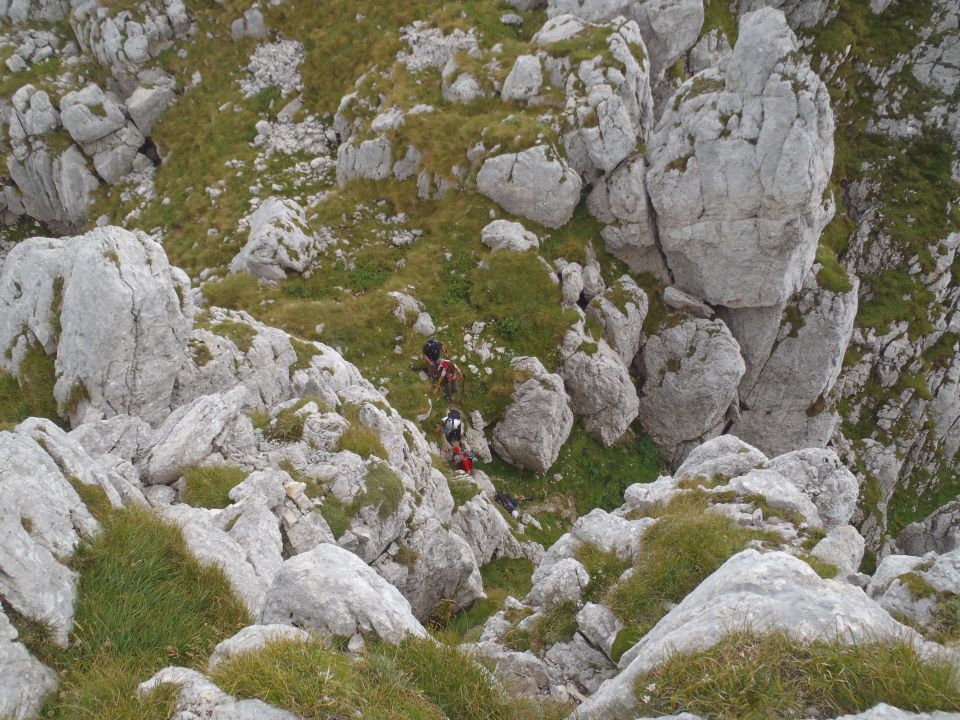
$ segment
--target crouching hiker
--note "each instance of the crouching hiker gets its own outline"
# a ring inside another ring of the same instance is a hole
[[[514,497],[503,491],[498,491],[495,496],[495,500],[501,504],[514,518],[518,518],[519,514],[519,506],[520,502],[526,499],[525,496],[520,496]]]
[[[434,393],[439,394],[441,387],[444,389],[445,395],[448,402],[453,402],[453,399],[458,390],[458,383],[462,382],[463,374],[451,360],[447,359],[441,359],[437,365],[438,375],[436,384],[434,388]]]
[[[443,343],[434,338],[430,338],[424,344],[422,350],[423,357],[426,363],[426,373],[430,379],[436,378],[438,373],[438,364],[441,356],[446,354],[446,349]]]
[[[454,468],[472,476],[473,467],[476,458],[473,453],[468,450],[462,450],[459,445],[454,445],[451,458],[451,464]]]

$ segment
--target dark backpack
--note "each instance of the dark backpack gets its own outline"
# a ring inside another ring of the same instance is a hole
[[[507,511],[511,513],[518,509],[520,502],[505,492],[501,491],[496,493],[495,498]]]
[[[442,344],[434,338],[431,338],[424,343],[423,348],[423,354],[434,363],[438,361],[440,357],[442,349]]]

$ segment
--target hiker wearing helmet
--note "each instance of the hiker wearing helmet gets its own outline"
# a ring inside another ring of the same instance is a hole
[[[463,375],[457,367],[451,360],[445,358],[440,360],[437,366],[438,374],[437,381],[434,387],[434,393],[438,394],[442,386],[448,402],[453,402],[454,395],[458,390],[458,382],[462,381]]]
[[[432,337],[424,343],[422,350],[423,357],[426,362],[426,372],[429,378],[436,378],[438,371],[438,364],[441,356],[446,354],[446,349],[443,343]]]

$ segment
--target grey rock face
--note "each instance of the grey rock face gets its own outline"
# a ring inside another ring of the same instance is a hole
[[[645,428],[662,448],[677,448],[681,455],[685,454],[684,445],[691,445],[718,433],[726,412],[736,395],[737,387],[745,369],[738,344],[722,321],[693,318],[668,328],[648,339],[640,355],[644,380],[639,407],[639,417]]]
[[[374,139],[365,140],[356,145],[350,140],[339,147],[337,157],[337,181],[342,186],[354,179],[366,179],[381,180],[390,176],[393,165],[393,149],[390,140],[383,135]]]
[[[165,111],[174,104],[176,97],[172,89],[163,85],[152,87],[138,87],[126,101],[126,108],[135,125],[145,137],[149,137],[156,122]]]
[[[506,411],[503,420],[495,427],[493,435],[493,447],[497,454],[510,464],[539,473],[546,472],[555,461],[572,428],[573,416],[565,390],[564,382],[561,376],[549,373],[537,359],[526,357],[513,360],[510,367],[528,375],[529,379],[515,384],[513,401]]]
[[[7,167],[16,188],[4,188],[4,201],[11,212],[28,215],[41,222],[48,223],[60,229],[73,228],[83,223],[92,200],[92,194],[99,184],[79,150],[72,145],[58,154],[50,148],[45,134],[60,128],[60,116],[46,92],[26,84],[14,94],[8,120],[11,151],[7,156]]]
[[[477,565],[481,566],[498,557],[514,558],[523,556],[523,549],[512,533],[509,524],[485,493],[480,493],[457,509],[450,523],[452,530],[467,542],[476,560]]]
[[[49,622],[55,641],[66,646],[68,633],[72,626],[76,574],[62,563],[73,554],[82,538],[92,536],[100,527],[51,456],[34,440],[17,433],[0,432],[0,494],[4,499],[0,509],[0,535],[4,540],[0,547],[0,596],[16,611],[29,619]]]
[[[398,643],[408,634],[423,637],[427,633],[413,615],[408,601],[391,585],[355,555],[334,545],[322,544],[308,552],[287,560],[267,596],[262,618],[263,623],[290,624],[331,636],[350,637],[357,633],[372,633],[389,642]]]
[[[740,389],[741,414],[731,431],[770,455],[775,455],[799,447],[824,447],[833,434],[840,417],[831,410],[828,396],[838,377],[853,328],[857,307],[858,280],[852,278],[851,289],[845,293],[837,293],[818,287],[811,276],[802,291],[788,304],[770,356],[760,368],[753,387]]]
[[[612,61],[601,56],[579,62],[566,80],[566,124],[573,129],[564,135],[564,145],[573,167],[587,179],[592,180],[600,174],[610,172],[633,153],[638,145],[647,139],[654,122],[649,63],[644,39],[636,22],[619,19],[610,25],[607,43]],[[601,28],[591,28],[591,32],[599,32]]]
[[[796,29],[808,28],[818,24],[826,18],[830,10],[829,0],[740,0],[740,15],[766,7],[776,8],[783,12],[791,26]]]
[[[501,155],[486,159],[477,177],[477,187],[480,192],[496,202],[508,212],[524,217],[551,228],[561,227],[570,219],[580,197],[581,178],[561,157],[556,157],[548,147],[540,145],[521,152]]]
[[[687,457],[674,474],[677,479],[694,478],[702,478],[708,482],[720,478],[733,478],[755,469],[763,467],[769,460],[762,452],[733,435],[725,434],[708,440],[690,452]]]
[[[266,36],[267,33],[262,12],[257,8],[252,8],[245,11],[242,17],[234,21],[231,25],[231,35],[234,40],[238,40],[245,37],[261,38]]]
[[[26,647],[17,641],[18,633],[0,608],[0,716],[14,720],[26,720],[35,716],[41,706],[46,695],[57,687],[57,679],[55,673],[31,656]]]
[[[764,9],[743,18],[739,39],[725,72],[712,68],[687,81],[668,104],[661,122],[648,144],[647,187],[656,211],[661,244],[678,287],[712,304],[733,307],[763,307],[785,302],[800,286],[812,264],[820,232],[832,216],[833,203],[823,199],[833,164],[833,116],[826,87],[804,60],[797,60],[797,41],[780,11]]]
[[[596,720],[629,712],[635,705],[633,684],[636,678],[657,667],[672,653],[690,653],[709,649],[732,627],[750,626],[757,631],[781,631],[801,641],[835,637],[845,643],[892,637],[906,638],[923,651],[937,647],[927,643],[914,631],[900,624],[858,588],[834,581],[823,580],[803,561],[781,552],[761,554],[754,550],[746,550],[734,556],[692,592],[657,624],[643,639],[623,656],[620,662],[621,673],[606,683],[577,710],[584,720]]]
[[[954,501],[943,506],[924,519],[906,526],[896,540],[896,546],[901,552],[919,556],[931,551],[941,554],[948,553],[960,547],[960,501]]]
[[[540,573],[525,601],[528,605],[548,608],[563,602],[570,601],[580,604],[581,594],[589,582],[590,577],[586,569],[580,562],[573,558],[564,558],[551,565],[548,571]]]
[[[655,221],[645,183],[647,168],[643,156],[637,155],[627,160],[615,169],[598,180],[588,198],[588,208],[592,215],[608,225],[601,232],[606,250],[625,263],[633,273],[649,272],[662,279],[667,279],[666,266],[657,244]]]
[[[492,250],[509,250],[515,252],[524,252],[530,249],[535,249],[539,247],[539,239],[534,233],[527,231],[521,223],[504,220],[495,220],[484,227],[481,233],[481,241]]]
[[[854,513],[859,492],[859,481],[841,462],[834,450],[812,448],[795,451],[781,455],[769,461],[765,467],[776,471],[789,480],[815,504],[825,529],[829,530],[848,524]]]
[[[563,14],[570,14],[593,23],[610,21],[620,16],[636,21],[650,53],[653,75],[657,76],[690,49],[698,39],[704,19],[704,8],[701,0],[599,0],[549,0],[547,12],[549,17],[553,18]]]
[[[295,201],[271,197],[264,200],[248,220],[250,231],[246,245],[231,262],[230,268],[232,272],[244,271],[265,280],[280,280],[285,278],[287,271],[301,273],[308,268],[322,248],[322,244],[307,234],[307,223],[304,209]]]
[[[6,0],[0,3],[0,19],[8,20],[15,25],[24,24],[30,22],[56,22],[64,18],[70,9],[70,3],[66,0]]]
[[[38,342],[48,355],[55,355],[57,381],[53,393],[61,406],[69,410],[73,420],[91,420],[118,414],[133,414],[155,424],[170,412],[176,378],[185,360],[191,308],[180,301],[186,281],[170,267],[162,247],[148,237],[112,227],[99,228],[81,237],[55,239],[35,238],[17,244],[0,269],[0,348],[10,351],[0,354],[0,368],[17,375],[20,362],[30,345]]]
[[[605,339],[600,339],[593,350],[582,342],[574,352],[566,357],[561,372],[574,414],[582,418],[586,429],[594,439],[609,447],[620,439],[637,416],[639,400],[629,371],[621,357],[607,343]]]

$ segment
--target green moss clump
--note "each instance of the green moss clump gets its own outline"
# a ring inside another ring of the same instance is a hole
[[[59,424],[64,424],[53,394],[56,381],[55,358],[47,355],[39,344],[34,344],[26,352],[19,368],[19,380],[8,373],[0,371],[0,423],[15,425],[30,417],[41,417],[49,419]]]
[[[623,561],[613,552],[604,551],[591,543],[583,543],[577,550],[575,554],[576,559],[583,564],[591,579],[583,593],[583,600],[591,602],[598,602],[608,590],[630,566],[630,563]]]
[[[404,488],[400,479],[390,466],[384,463],[375,463],[370,465],[364,478],[365,490],[358,493],[349,507],[349,515],[356,515],[362,508],[371,507],[377,508],[380,519],[385,519],[394,513],[398,508],[404,494]]]

